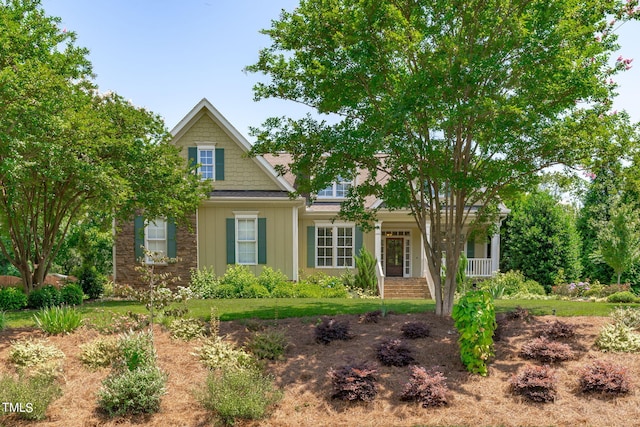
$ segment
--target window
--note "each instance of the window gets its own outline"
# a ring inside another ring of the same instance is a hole
[[[318,198],[346,198],[348,194],[349,189],[353,186],[353,180],[347,180],[341,177],[337,177],[339,178],[328,187],[318,192]]]
[[[236,219],[236,230],[237,234],[236,239],[236,245],[237,263],[247,265],[256,265],[258,256],[258,241],[257,236],[258,232],[257,217],[253,216],[249,217],[239,216]]]
[[[159,257],[167,257],[167,224],[166,219],[158,218],[149,222],[145,229],[145,238],[144,247],[150,252]],[[146,256],[146,263],[153,263],[152,257]]]
[[[351,226],[347,227],[343,226],[331,226],[323,227],[321,226],[316,228],[316,267],[353,267],[354,242],[354,228]]]
[[[200,165],[199,169],[199,173],[204,181],[206,179],[215,180],[215,147],[198,147],[198,162]]]

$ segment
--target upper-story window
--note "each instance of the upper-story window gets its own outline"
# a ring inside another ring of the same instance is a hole
[[[215,174],[215,147],[211,146],[198,146],[198,159],[197,161],[200,166],[199,169],[199,173],[202,179],[207,179],[214,180],[216,175]]]
[[[346,198],[348,194],[349,190],[353,185],[353,180],[348,180],[338,176],[338,179],[325,189],[321,190],[317,193],[318,198]]]

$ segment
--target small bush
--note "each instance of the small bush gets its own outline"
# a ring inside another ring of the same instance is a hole
[[[171,321],[168,326],[172,338],[176,339],[180,339],[184,341],[189,341],[193,339],[203,337],[205,334],[205,328],[200,320],[192,318],[178,318]]]
[[[94,266],[82,266],[76,274],[79,283],[84,293],[91,299],[95,299],[100,298],[104,290],[104,284],[106,280],[97,270]]]
[[[401,399],[407,401],[418,401],[423,408],[443,406],[447,404],[450,396],[449,390],[445,382],[446,378],[442,373],[434,369],[427,370],[423,367],[415,366],[411,368],[411,376],[409,382],[405,384],[401,395]]]
[[[557,379],[554,371],[548,366],[535,366],[529,365],[524,368],[512,376],[509,381],[512,391],[516,394],[521,395],[530,400],[536,402],[551,402],[555,400],[557,393]]]
[[[388,340],[385,340],[376,347],[376,357],[384,366],[407,366],[415,361],[411,353],[411,349],[404,344],[401,340],[395,339]]]
[[[32,340],[14,341],[9,350],[9,361],[15,365],[19,372],[35,377],[51,380],[59,375],[62,370],[63,360],[65,356],[63,352],[53,345],[48,345],[44,341]]]
[[[540,295],[546,295],[544,287],[534,280],[527,280],[521,272],[511,270],[504,273],[499,272],[491,278],[483,281],[479,284],[479,289],[489,291],[494,298],[502,298],[502,296],[508,296],[518,294],[527,295],[525,294]]]
[[[249,354],[242,350],[235,349],[233,345],[223,340],[222,338],[216,336],[208,340],[204,341],[202,346],[195,348],[196,352],[192,354],[198,358],[206,368],[214,370],[218,369],[225,371],[249,368],[255,365],[255,359]]]
[[[632,303],[636,301],[637,299],[634,293],[633,293],[629,291],[622,291],[624,292],[619,292],[612,294],[607,297],[607,301],[611,303]]]
[[[350,332],[350,325],[348,320],[340,321],[333,319],[324,318],[321,323],[316,326],[315,331],[315,340],[319,343],[328,344],[332,341],[337,340],[350,340],[353,336]]]
[[[278,360],[282,359],[288,345],[286,336],[281,332],[274,330],[263,332],[257,332],[253,333],[246,347],[256,358],[261,359]]]
[[[295,285],[291,283],[282,283],[275,286],[271,292],[271,296],[274,298],[291,298],[296,297],[296,292],[294,288]]]
[[[34,319],[37,326],[46,333],[53,335],[72,332],[82,325],[82,314],[73,308],[67,307],[55,307],[42,308],[38,313],[34,314]]]
[[[237,419],[260,419],[265,417],[268,407],[278,402],[282,397],[282,393],[276,389],[272,378],[264,375],[255,369],[228,370],[220,373],[213,372],[208,375],[205,388],[198,397],[202,404],[208,409],[215,412],[226,424],[231,425]]]
[[[47,285],[37,289],[35,289],[29,294],[27,304],[29,308],[37,309],[55,306],[59,305],[61,302],[61,298],[60,293],[58,289],[51,285]]]
[[[630,328],[623,324],[617,323],[619,324],[606,325],[602,328],[595,342],[596,346],[603,352],[624,352],[633,353],[640,352],[640,334],[636,333]]]
[[[633,307],[617,307],[611,312],[610,316],[614,323],[622,324],[632,329],[636,330],[640,328],[640,309]]]
[[[268,298],[271,296],[267,288],[261,285],[256,283],[251,285],[248,287],[243,289],[241,297],[244,298]]]
[[[69,305],[78,305],[82,304],[84,294],[81,287],[79,285],[71,283],[72,284],[68,284],[61,288],[60,292],[61,298],[61,303]]]
[[[141,366],[131,370],[115,371],[103,380],[102,386],[98,392],[98,406],[111,417],[129,414],[152,413],[159,411],[161,397],[165,394],[167,376],[156,366]]]
[[[270,294],[278,287],[285,285],[290,285],[288,277],[283,273],[279,270],[273,270],[271,267],[265,266],[257,279],[258,284],[267,289]]]
[[[51,402],[61,395],[61,390],[57,383],[48,378],[36,377],[23,377],[25,376],[16,377],[9,375],[0,375],[0,402],[14,405],[20,404],[24,411],[19,411],[15,412],[19,418],[30,420],[42,420],[45,418],[47,409]],[[4,405],[0,405],[1,409],[0,416],[8,410]]]
[[[581,391],[585,393],[597,393],[611,395],[628,394],[631,388],[630,376],[626,368],[609,362],[596,360],[590,365],[581,370],[579,382]]]
[[[25,293],[20,289],[12,287],[0,287],[0,311],[11,310],[19,310],[25,308],[27,305],[27,297]]]
[[[97,315],[92,318],[88,326],[104,334],[108,334],[119,333],[129,331],[137,331],[147,327],[149,324],[149,316],[142,314],[129,311],[125,314],[117,314],[110,311],[106,311],[102,310],[97,312]]]
[[[382,310],[376,310],[374,311],[368,312],[363,314],[359,316],[359,322],[362,323],[368,324],[373,323],[377,323],[382,315]]]
[[[199,269],[192,269],[190,278],[189,287],[197,297],[195,298],[206,299],[216,298],[217,289],[219,285],[219,281],[215,275],[213,268],[205,268],[207,267]]]
[[[79,358],[82,363],[92,369],[96,369],[109,366],[112,362],[120,357],[120,351],[117,338],[113,337],[108,337],[104,338],[98,338],[88,343],[82,344],[80,345],[81,353]]]
[[[569,345],[559,342],[551,341],[544,337],[536,338],[524,344],[520,352],[520,356],[526,359],[533,359],[545,363],[554,363],[571,359],[574,357],[574,353]]]
[[[378,372],[375,366],[366,362],[343,366],[336,369],[330,369],[328,375],[331,380],[334,391],[332,398],[349,401],[370,401],[374,400],[377,394],[377,378]]]
[[[541,335],[553,340],[572,339],[575,335],[576,326],[559,320],[553,321],[555,322],[548,323],[543,326],[541,331]]]
[[[118,340],[119,358],[113,362],[117,370],[127,370],[131,371],[140,368],[152,367],[156,365],[157,355],[153,343],[153,336],[149,331],[135,332],[131,331],[120,336]]]
[[[230,265],[220,281],[219,293],[218,298],[224,297],[229,298],[238,298],[249,297],[245,294],[252,292],[248,290],[258,283],[257,279],[247,266],[241,265]]]
[[[430,335],[430,331],[429,327],[426,323],[422,322],[407,322],[402,325],[401,330],[403,336],[409,339],[414,339],[425,338]]]

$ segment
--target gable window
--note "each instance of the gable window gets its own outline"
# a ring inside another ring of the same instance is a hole
[[[248,217],[242,216],[236,216],[236,244],[237,264],[250,265],[256,265],[257,263],[258,250],[257,245],[258,238],[257,233],[257,216],[252,216]]]
[[[213,180],[215,177],[215,148],[211,147],[198,147],[198,163],[200,164],[199,171],[200,176],[203,180],[208,179]]]
[[[166,219],[158,218],[149,222],[145,229],[145,243],[144,245],[147,250],[152,253],[152,256],[146,256],[145,259],[147,263],[153,263],[153,257],[167,257],[167,224]]]
[[[353,259],[354,251],[354,226],[318,226],[316,229],[316,267],[352,267],[354,263]]]
[[[348,194],[349,190],[353,185],[353,180],[348,180],[343,178],[339,176],[338,179],[325,189],[321,190],[317,193],[318,198],[346,198]]]
[[[223,181],[225,178],[225,159],[224,148],[216,148],[214,143],[197,143],[197,146],[188,147],[188,160],[190,165],[198,165],[197,172],[201,177],[202,180],[208,180]]]

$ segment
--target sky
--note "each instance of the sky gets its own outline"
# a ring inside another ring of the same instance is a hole
[[[281,10],[292,10],[298,4],[298,0],[43,0],[42,4],[48,15],[61,17],[61,27],[77,33],[77,44],[89,49],[97,84],[101,91],[113,91],[132,101],[134,105],[146,108],[162,116],[170,131],[202,98],[207,98],[250,142],[249,127],[261,125],[267,117],[284,115],[299,117],[307,111],[298,104],[277,100],[254,101],[252,88],[255,83],[264,80],[264,76],[243,72],[243,68],[256,62],[259,50],[270,45],[269,37],[260,33],[261,29],[269,28],[271,21],[278,18]],[[614,57],[634,58],[633,67],[615,78],[620,94],[614,103],[614,108],[627,111],[634,122],[640,122],[640,22],[627,22],[617,30],[621,49]]]

